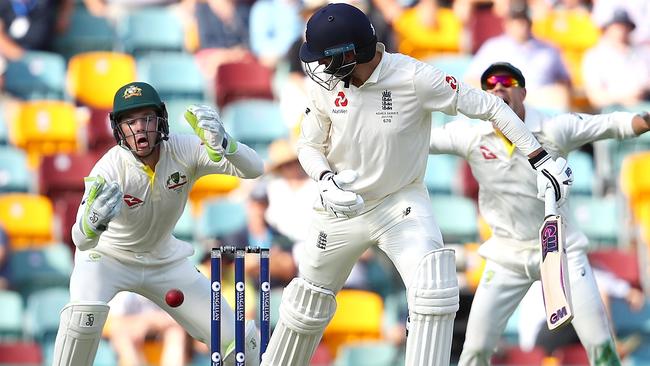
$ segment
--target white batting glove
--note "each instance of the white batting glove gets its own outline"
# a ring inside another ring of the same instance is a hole
[[[237,151],[237,142],[225,131],[218,112],[211,106],[194,104],[187,107],[184,117],[194,131],[204,144],[209,155],[212,160],[217,162],[221,160],[222,156],[232,154]]]
[[[537,172],[537,186],[538,192],[537,197],[543,201],[547,188],[553,188],[557,205],[559,207],[565,202],[569,194],[569,189],[573,182],[573,174],[571,169],[564,158],[560,157],[554,160],[548,155],[545,155],[537,164],[533,164],[533,166]]]
[[[348,190],[353,182],[358,178],[358,172],[351,170],[343,170],[337,174],[330,172],[324,174],[318,184],[322,205],[337,217],[344,216],[350,218],[360,213],[363,209],[365,205],[362,197],[354,192]]]
[[[123,199],[123,194],[117,182],[111,182],[107,184],[103,177],[99,176],[95,178],[88,195],[83,203],[85,207],[82,219],[82,232],[89,238],[95,238],[107,229],[108,224],[119,212],[121,208]]]

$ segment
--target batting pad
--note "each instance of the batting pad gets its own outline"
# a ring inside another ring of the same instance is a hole
[[[60,323],[54,347],[53,362],[52,366],[92,366],[99,344],[103,327],[107,318],[109,307],[106,303],[98,301],[70,303],[61,310]]]
[[[308,365],[313,354],[321,338],[325,328],[332,318],[336,310],[336,302],[335,295],[332,291],[312,285],[301,278],[295,278],[284,290],[279,311],[279,318],[262,361],[261,365],[272,366],[301,366]]]
[[[409,316],[410,320],[406,346],[406,366],[426,366],[430,365],[443,366],[449,366],[454,317],[459,308],[459,291],[456,274],[455,255],[453,249],[440,249],[428,253],[420,262],[408,290]]]

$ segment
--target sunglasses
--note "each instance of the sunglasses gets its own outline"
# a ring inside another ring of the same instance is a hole
[[[486,81],[484,85],[484,89],[491,90],[495,88],[498,83],[499,83],[504,87],[508,88],[513,87],[517,87],[520,85],[517,79],[510,75],[492,75],[486,79]]]

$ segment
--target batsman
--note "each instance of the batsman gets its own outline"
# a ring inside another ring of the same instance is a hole
[[[86,189],[71,233],[76,248],[74,269],[70,281],[70,302],[62,310],[53,355],[53,366],[92,366],[109,309],[108,302],[120,291],[135,292],[149,299],[166,311],[194,338],[210,345],[210,281],[197,270],[189,259],[194,250],[191,244],[174,238],[172,232],[183,211],[193,184],[201,177],[208,174],[225,174],[251,179],[263,174],[263,162],[254,150],[232,138],[225,130],[216,111],[208,106],[190,105],[184,116],[198,136],[170,134],[166,108],[153,86],[143,82],[133,82],[120,87],[114,96],[113,109],[109,116],[116,144],[101,157],[85,180]],[[246,329],[247,365],[259,364],[259,336],[252,320]],[[227,349],[234,339],[234,313],[225,301],[223,307],[222,349]],[[171,289],[179,289],[184,295],[184,302],[179,307],[171,307],[165,303],[165,293]],[[233,353],[224,356],[225,365],[232,365]]]
[[[568,186],[562,183],[571,179],[564,163],[553,160],[501,99],[465,84],[429,65],[404,55],[387,53],[383,44],[377,42],[373,26],[362,11],[348,4],[336,3],[321,8],[308,20],[305,40],[300,50],[300,57],[313,82],[308,85],[310,99],[302,122],[298,153],[300,163],[309,176],[318,182],[320,197],[315,199],[312,221],[303,255],[299,263],[299,274],[284,290],[277,324],[262,361],[262,365],[285,366],[306,366],[336,310],[335,295],[342,287],[357,259],[372,245],[386,253],[396,267],[407,290],[410,322],[406,348],[406,366],[444,366],[449,364],[453,324],[459,305],[459,297],[454,250],[444,248],[442,237],[434,218],[427,190],[423,183],[428,153],[432,110],[454,115],[459,112],[473,117],[494,121],[520,148],[539,172],[544,187],[556,187],[555,194],[560,200],[567,192]]]
[[[537,232],[544,219],[544,202],[540,199],[540,186],[545,184],[530,167],[526,157],[516,150],[516,145],[493,124],[456,121],[431,130],[430,154],[453,154],[467,160],[479,185],[479,211],[492,230],[492,237],[479,247],[479,254],[486,259],[486,265],[471,307],[462,354],[459,362],[459,366],[477,366],[488,365],[508,320],[533,282],[540,279],[540,243]],[[481,83],[483,89],[500,98],[520,117],[546,150],[559,161],[565,159],[571,151],[593,141],[611,138],[621,139],[632,138],[650,130],[650,115],[619,112],[597,115],[570,113],[551,116],[524,104],[526,94],[525,79],[521,71],[510,63],[501,62],[490,65],[482,74]],[[572,323],[588,355],[591,365],[621,365],[615,350],[607,316],[586,253],[588,242],[586,237],[571,221],[567,204],[559,207],[559,213],[565,220],[566,243],[570,286],[574,315]],[[561,290],[560,280],[554,284],[545,283]]]

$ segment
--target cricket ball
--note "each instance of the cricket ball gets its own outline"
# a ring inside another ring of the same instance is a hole
[[[171,307],[177,307],[181,305],[183,303],[184,299],[184,295],[182,291],[178,289],[171,289],[166,293],[165,298],[166,303]]]

